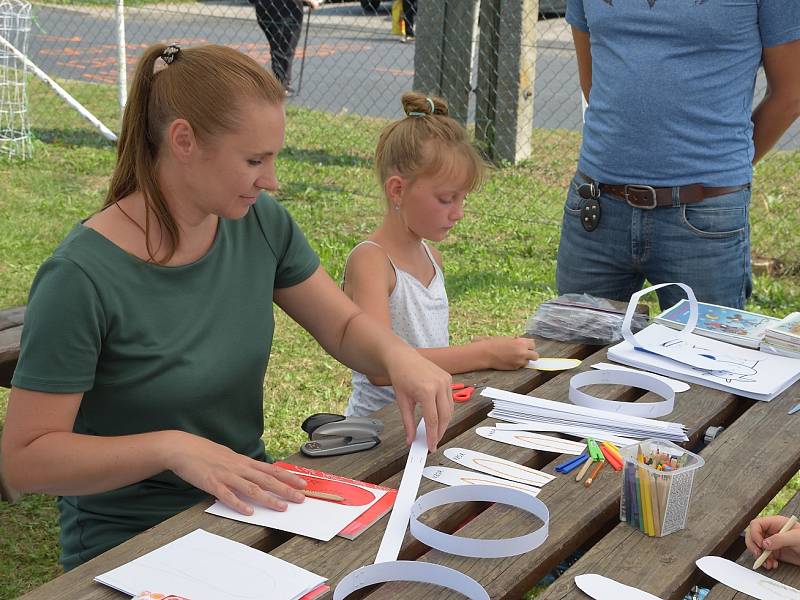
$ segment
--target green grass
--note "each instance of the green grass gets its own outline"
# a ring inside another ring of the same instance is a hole
[[[569,131],[535,131],[536,160],[497,170],[482,191],[470,197],[464,221],[441,247],[444,256],[451,307],[451,340],[457,344],[479,334],[513,334],[522,332],[524,322],[542,300],[554,296],[554,269],[564,191],[574,166],[580,137]],[[35,270],[75,223],[99,207],[114,160],[114,150],[39,83],[30,83],[31,118],[35,128],[34,159],[24,163],[0,158],[0,307],[24,304]],[[383,211],[371,170],[371,154],[383,121],[290,109],[287,145],[279,160],[280,197],[306,233],[332,277],[339,279],[346,253],[376,226]],[[325,354],[304,331],[280,312],[265,387],[265,441],[270,454],[279,458],[294,452],[304,438],[299,424],[309,413],[343,411],[349,391],[349,371]],[[757,277],[750,309],[778,316],[797,308],[800,291],[800,251],[794,241],[800,222],[793,192],[800,177],[797,154],[776,155],[759,167],[753,204],[753,241],[756,254],[780,258],[788,275],[774,278]],[[28,496],[16,505],[0,505],[0,598],[15,597],[57,575],[57,531],[54,501],[44,496]],[[66,88],[112,128],[116,128],[115,91],[99,85],[69,83]],[[776,510],[800,484],[797,476],[770,510]],[[0,391],[0,428],[5,414],[7,391]]]

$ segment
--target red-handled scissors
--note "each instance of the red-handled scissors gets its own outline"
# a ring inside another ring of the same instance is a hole
[[[453,398],[454,402],[460,403],[468,401],[475,390],[474,386],[466,386],[462,383],[452,383],[451,387],[453,391]]]

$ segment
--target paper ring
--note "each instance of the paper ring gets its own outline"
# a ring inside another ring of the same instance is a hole
[[[340,581],[334,591],[333,600],[342,600],[354,592],[371,585],[393,581],[405,581],[431,584],[446,588],[461,594],[472,600],[489,600],[489,595],[479,583],[472,578],[460,572],[445,566],[431,563],[412,561],[391,561],[364,566],[351,572]]]
[[[675,392],[671,386],[665,382],[645,373],[608,370],[594,370],[577,374],[570,379],[569,394],[569,401],[579,406],[645,418],[659,417],[670,414],[674,407]],[[623,385],[641,388],[654,393],[665,399],[661,402],[641,403],[620,402],[598,398],[581,391],[579,388],[595,384]]]
[[[418,498],[411,509],[410,522],[410,532],[416,539],[432,548],[455,555],[479,558],[496,558],[514,556],[528,552],[540,546],[548,537],[549,511],[546,505],[540,500],[525,492],[515,489],[490,485],[472,485],[437,489]],[[522,536],[502,539],[479,539],[453,535],[436,530],[419,521],[419,517],[430,509],[455,502],[484,501],[506,504],[527,511],[542,520],[543,524],[540,528]]]

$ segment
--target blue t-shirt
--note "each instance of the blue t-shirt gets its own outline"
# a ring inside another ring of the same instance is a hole
[[[579,169],[597,181],[612,184],[636,183],[665,186],[699,183],[709,186],[739,185],[751,181],[753,149],[751,116],[756,75],[763,49],[800,39],[800,0],[568,0],[566,19],[573,27],[590,33],[592,60],[592,85],[585,119]]]

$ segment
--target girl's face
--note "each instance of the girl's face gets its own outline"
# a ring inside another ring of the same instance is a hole
[[[390,212],[398,212],[408,229],[421,238],[441,242],[455,225],[464,215],[464,205],[467,193],[465,185],[466,179],[461,173],[443,172],[435,175],[418,177],[412,181],[404,180],[403,188],[397,196],[390,199]]]
[[[254,100],[244,104],[241,110],[241,126],[238,130],[220,135],[210,144],[200,147],[197,157],[192,166],[192,188],[196,195],[199,207],[207,213],[230,219],[238,219],[245,216],[262,190],[276,191],[279,186],[276,175],[275,163],[276,158],[284,143],[285,121],[283,106],[260,100]]]

